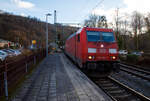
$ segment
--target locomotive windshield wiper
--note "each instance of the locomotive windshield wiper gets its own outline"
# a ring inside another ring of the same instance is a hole
[[[99,40],[96,42],[97,46],[99,42],[103,42],[103,40]]]
[[[99,40],[96,42],[103,42],[103,40]]]

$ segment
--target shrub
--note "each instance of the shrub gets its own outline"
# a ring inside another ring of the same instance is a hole
[[[134,63],[138,62],[139,56],[132,54],[128,54],[127,57],[127,62]]]
[[[127,56],[125,55],[119,55],[119,59],[122,61],[126,61],[127,60]]]

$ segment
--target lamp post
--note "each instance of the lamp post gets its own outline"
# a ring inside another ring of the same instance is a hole
[[[46,57],[48,57],[48,16],[52,16],[51,15],[49,12],[47,15],[46,13]]]

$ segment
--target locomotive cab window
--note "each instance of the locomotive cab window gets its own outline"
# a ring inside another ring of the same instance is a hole
[[[115,42],[114,34],[111,32],[102,32],[101,35],[103,41],[106,42]]]
[[[92,31],[87,31],[87,37],[88,41],[94,42],[100,40],[100,32]]]
[[[115,40],[113,32],[106,32],[92,31],[87,31],[87,40],[90,42],[98,42],[96,41],[105,42],[115,42]]]

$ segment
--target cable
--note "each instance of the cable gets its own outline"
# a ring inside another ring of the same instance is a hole
[[[85,17],[89,16],[90,13],[102,3],[103,3],[104,0],[102,0],[96,4],[90,11],[87,15],[84,16],[84,18],[87,18]],[[81,22],[82,24],[82,21]],[[84,19],[84,20],[85,20],[85,19]]]
[[[92,11],[91,9],[90,13],[101,4],[104,0],[100,0],[102,1],[98,2],[96,6],[92,8]]]

